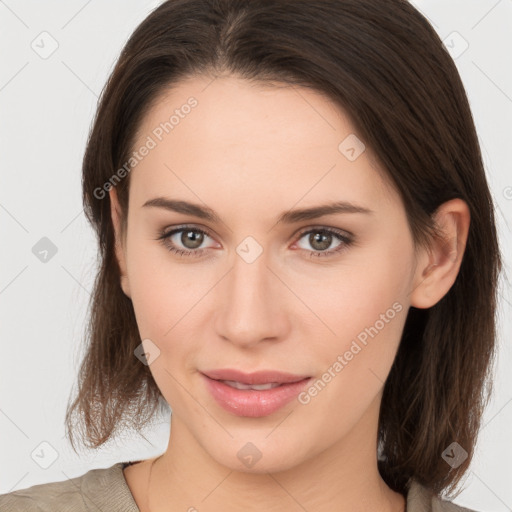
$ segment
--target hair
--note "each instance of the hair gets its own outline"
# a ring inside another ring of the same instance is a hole
[[[154,102],[183,79],[201,75],[215,77],[229,75],[258,84],[306,87],[324,94],[349,116],[361,139],[374,154],[401,197],[415,244],[427,244],[435,230],[434,213],[441,204],[456,197],[466,201],[472,218],[459,274],[447,294],[430,309],[409,308],[397,355],[384,386],[378,426],[379,473],[390,488],[405,495],[413,478],[437,494],[453,489],[470,466],[483,412],[492,391],[492,367],[496,354],[496,322],[497,288],[501,264],[492,202],[470,106],[454,62],[429,22],[406,0],[171,0],[160,5],[138,26],[125,45],[101,95],[83,159],[82,179],[84,211],[98,238],[100,260],[89,311],[85,349],[78,376],[78,391],[66,411],[66,431],[74,449],[74,434],[80,434],[82,445],[96,449],[125,427],[141,430],[153,417],[162,397],[147,365],[141,364],[133,352],[141,342],[131,300],[122,292],[108,194],[99,193],[129,158],[138,128]],[[115,185],[121,209],[121,227],[125,233],[130,173]],[[455,441],[469,454],[458,467],[450,467],[440,454]]]

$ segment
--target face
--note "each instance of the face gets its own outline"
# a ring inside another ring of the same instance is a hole
[[[145,154],[131,171],[127,235],[119,257],[123,273],[122,288],[132,299],[141,338],[149,355],[151,373],[172,410],[172,432],[222,465],[246,471],[275,471],[293,467],[323,452],[338,453],[356,438],[376,448],[375,430],[383,386],[397,351],[415,278],[416,255],[403,204],[376,164],[368,147],[364,151],[349,118],[325,97],[309,89],[252,85],[235,77],[208,79],[194,76],[168,92],[149,110],[140,127],[133,150]],[[245,373],[267,370],[285,372],[309,381],[281,386],[285,390],[237,390],[204,376],[218,369],[235,369]],[[299,215],[297,211],[307,210],[341,202],[338,211]],[[182,202],[179,211],[164,207],[164,200]],[[262,458],[252,466],[243,461],[244,453]],[[212,213],[211,217],[202,216],[185,202]],[[115,223],[117,202],[114,189],[111,193]],[[177,110],[171,130],[165,123]]]

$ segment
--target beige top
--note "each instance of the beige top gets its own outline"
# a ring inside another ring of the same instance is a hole
[[[62,481],[36,485],[28,488],[0,495],[0,512],[140,512],[134,500],[123,473],[124,467],[130,463],[119,462],[108,468],[96,469],[91,470],[81,476]],[[418,483],[413,481],[407,495],[407,512],[477,512],[470,509],[460,507],[448,501],[439,499]]]

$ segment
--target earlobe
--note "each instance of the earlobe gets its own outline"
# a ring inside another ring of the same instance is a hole
[[[109,192],[111,211],[111,218],[114,229],[115,237],[115,251],[120,271],[120,286],[127,297],[131,298],[128,276],[127,275],[126,261],[121,232],[121,223],[120,219],[121,215],[121,209],[117,198],[117,194],[115,188],[112,188]]]
[[[432,307],[446,295],[454,283],[459,272],[467,240],[470,222],[470,215],[468,205],[461,199],[453,199],[442,204],[435,213],[434,218],[439,234],[433,238],[428,249],[422,250],[417,264],[413,288],[411,292],[411,306],[424,309]]]

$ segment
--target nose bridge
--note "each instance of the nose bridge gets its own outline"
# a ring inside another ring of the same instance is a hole
[[[218,334],[234,343],[241,345],[249,345],[256,344],[263,339],[280,337],[283,333],[285,308],[280,303],[280,295],[277,284],[272,282],[276,278],[267,266],[269,262],[269,258],[266,252],[258,249],[253,241],[249,240],[241,243],[237,248],[237,252],[234,256],[232,267],[222,288],[217,315],[216,327]]]

